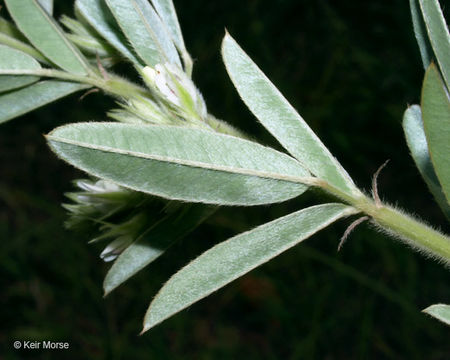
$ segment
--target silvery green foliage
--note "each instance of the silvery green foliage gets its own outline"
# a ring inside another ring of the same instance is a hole
[[[313,206],[290,214],[233,237],[215,246],[194,260],[169,279],[151,304],[144,319],[145,331],[307,238],[339,219],[361,212],[381,227],[445,262],[450,263],[450,238],[380,202],[374,182],[373,199],[367,198],[356,186],[347,172],[275,86],[228,33],[223,40],[222,55],[228,73],[241,98],[258,120],[279,142],[289,155],[248,140],[244,134],[209,113],[203,97],[192,80],[192,60],[186,49],[172,0],[75,0],[75,19],[63,17],[61,21],[68,33],[52,18],[53,0],[5,0],[5,4],[15,24],[0,18],[0,122],[6,121],[77,91],[97,88],[116,98],[118,106],[106,114],[118,123],[93,122],[64,125],[54,130],[47,136],[50,147],[59,157],[93,177],[75,182],[77,190],[67,194],[70,203],[63,206],[71,213],[66,225],[72,228],[91,228],[95,234],[91,242],[108,241],[100,255],[103,260],[113,262],[103,284],[106,295],[159,257],[176,241],[185,236],[222,205],[257,205],[275,203],[297,197],[314,185],[348,204],[336,203]],[[421,104],[409,108],[404,115],[404,129],[412,155],[421,173],[446,214],[449,208],[450,178],[448,158],[450,130],[449,80],[450,68],[450,35],[437,0],[410,0],[413,23],[426,73]],[[139,84],[134,84],[114,74],[109,68],[122,61],[131,63],[143,81]],[[440,306],[426,312],[441,319],[448,318],[448,309]]]
[[[416,165],[434,197],[448,219],[450,219],[450,99],[450,34],[438,0],[410,0],[410,4],[413,21],[414,30],[421,54],[423,65],[426,71],[422,88],[421,106],[414,105],[406,110],[403,120],[403,126],[407,142]],[[443,322],[450,326],[450,305],[437,304],[429,307],[423,311]]]

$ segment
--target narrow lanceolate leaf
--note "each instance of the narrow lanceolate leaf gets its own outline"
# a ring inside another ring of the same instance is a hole
[[[46,11],[49,15],[52,15],[53,13],[53,0],[37,0],[40,4]]]
[[[440,304],[434,304],[436,305],[432,305],[422,311],[430,315],[444,323],[448,325],[450,325],[450,305]]]
[[[161,20],[147,0],[130,0],[126,1],[120,0],[106,0],[106,2],[121,28],[136,52],[146,64],[152,67],[159,63],[172,63],[181,66],[177,51],[171,38]]]
[[[335,187],[347,193],[351,192],[356,189],[350,177],[301,117],[257,66],[239,46],[230,35],[226,34],[222,47],[222,54],[229,75],[244,102],[258,119],[277,139],[285,148],[316,176],[326,181]]]
[[[313,181],[308,172],[294,159],[284,154],[252,142],[203,130],[168,126],[156,126],[108,123],[79,123],[58,128],[50,133],[47,137],[52,148],[62,159],[94,176],[112,181],[127,188],[175,200],[232,205],[256,205],[282,201],[295,197],[304,192],[308,187],[301,183]]]
[[[450,100],[444,84],[437,68],[434,64],[431,64],[425,75],[422,91],[422,114],[425,132],[431,158],[434,168],[448,203],[450,199],[450,104]]]
[[[88,73],[89,66],[86,59],[81,54],[70,42],[65,36],[63,32],[57,24],[42,7],[36,0],[5,0],[8,9],[17,26],[32,44],[54,63],[63,69],[69,72],[83,75]]]
[[[419,0],[420,5],[430,41],[432,47],[448,90],[450,92],[450,34],[438,0]]]
[[[127,44],[128,40],[122,34],[104,0],[77,0],[75,4],[76,9],[82,17],[85,20],[113,47],[126,58],[135,64],[140,65],[140,62],[130,49],[129,49]]]
[[[425,70],[427,69],[430,64],[433,57],[433,51],[428,37],[426,28],[419,4],[419,0],[410,0],[410,7],[413,25],[415,35],[419,48],[423,65]]]
[[[408,146],[412,156],[419,171],[437,202],[448,219],[450,219],[450,207],[447,201],[435,172],[433,166],[428,149],[428,146],[423,126],[422,116],[420,107],[417,105],[413,105],[406,110],[403,119],[403,127]]]
[[[341,204],[325,204],[307,208],[283,217],[236,236],[215,246],[201,255],[170,278],[152,302],[144,318],[144,332],[161,322],[224,286],[262,264],[268,261],[341,218],[355,213],[355,209]]]
[[[68,95],[74,92],[88,88],[88,86],[82,84],[58,81],[42,81],[12,92],[10,92],[0,95],[0,123],[4,122],[24,114],[49,103]]]
[[[161,17],[162,21],[166,26],[173,41],[177,47],[181,51],[186,51],[184,42],[182,34],[173,2],[172,0],[152,0],[152,3],[158,14]]]
[[[35,59],[24,53],[4,45],[0,45],[0,71],[17,70],[31,70],[40,69],[41,67]],[[0,92],[12,90],[35,82],[40,78],[33,76],[16,76],[0,75]]]
[[[110,269],[107,274],[103,284],[104,290],[106,295],[160,256],[174,243],[181,238],[185,236],[214,212],[218,208],[211,206],[207,206],[200,204],[190,204],[180,212],[177,211],[168,215],[145,233],[142,237],[132,244],[119,256]]]

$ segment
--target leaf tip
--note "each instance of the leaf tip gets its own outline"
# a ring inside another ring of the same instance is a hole
[[[151,326],[144,326],[142,330],[139,334],[139,336],[141,336],[151,328]]]

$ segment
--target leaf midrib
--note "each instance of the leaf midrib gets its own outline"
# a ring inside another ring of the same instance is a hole
[[[204,169],[258,177],[312,186],[318,186],[320,181],[320,180],[315,177],[303,177],[262,171],[243,168],[236,168],[224,165],[216,165],[204,162],[191,160],[182,159],[166,156],[144,153],[136,151],[113,148],[113,147],[101,145],[95,145],[79,141],[62,138],[51,135],[46,135],[47,140],[85,148],[88,149],[134,157],[150,160]]]

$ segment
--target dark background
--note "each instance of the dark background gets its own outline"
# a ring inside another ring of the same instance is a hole
[[[114,103],[98,93],[81,100],[77,94],[3,125],[0,132],[0,359],[353,359],[450,359],[449,328],[418,312],[431,304],[450,301],[449,271],[366,225],[357,228],[340,253],[336,253],[337,245],[350,220],[341,221],[141,336],[142,319],[151,298],[172,273],[212,245],[240,232],[299,208],[329,200],[321,194],[310,192],[298,199],[274,206],[223,209],[157,261],[105,299],[102,295],[102,281],[108,267],[98,257],[101,248],[86,244],[86,236],[64,230],[63,193],[72,189],[70,181],[83,175],[59,160],[49,151],[42,135],[59,125],[75,121],[104,119],[104,112]],[[239,99],[226,75],[219,51],[225,27],[292,103],[361,187],[369,191],[371,176],[386,159],[392,160],[380,176],[379,190],[384,199],[420,216],[434,225],[448,231],[444,217],[433,202],[408,153],[401,127],[401,118],[406,106],[418,102],[423,71],[410,20],[408,0],[333,1],[317,0],[267,0],[187,1],[175,0],[187,45],[195,61],[194,78],[206,99],[210,112],[248,132],[263,143],[279,147],[255,120]],[[68,341],[71,349],[63,352],[14,351],[12,341],[25,339]],[[71,2],[56,1],[57,14],[71,12]]]

